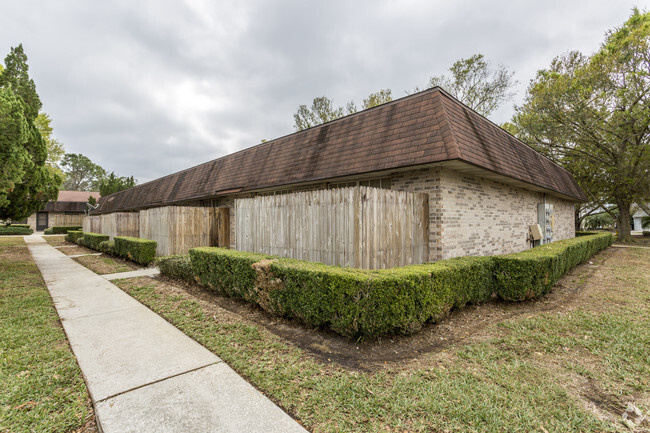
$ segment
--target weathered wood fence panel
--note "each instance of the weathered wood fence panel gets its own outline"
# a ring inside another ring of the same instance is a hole
[[[334,265],[371,269],[387,268],[422,263],[428,259],[428,195],[404,191],[397,191],[364,187],[356,187],[278,195],[235,200],[235,241],[237,250],[259,252]]]
[[[114,213],[88,216],[84,217],[82,226],[84,232],[102,233],[110,236],[110,240],[117,236],[124,236],[139,237],[139,212],[118,212]]]
[[[83,214],[68,215],[59,213],[49,213],[49,227],[58,226],[81,226],[82,224]]]
[[[141,238],[150,239],[157,241],[157,256],[163,256],[177,254],[185,254],[191,248],[202,246],[217,246],[228,247],[230,243],[229,236],[229,209],[225,208],[197,207],[165,206],[140,211],[139,228]]]

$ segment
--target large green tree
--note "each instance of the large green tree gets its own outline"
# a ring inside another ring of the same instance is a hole
[[[509,71],[502,64],[493,69],[482,54],[476,54],[467,59],[461,59],[455,62],[449,69],[451,76],[440,75],[431,77],[429,83],[429,88],[437,86],[441,87],[465,104],[482,115],[487,117],[503,103],[511,100],[515,94],[512,89],[518,82],[513,79],[514,73]]]
[[[294,115],[294,128],[298,131],[331,121],[350,114],[357,112],[357,108],[353,100],[347,103],[345,107],[336,107],[331,99],[325,96],[314,98],[310,107],[306,105],[300,105],[298,110]],[[363,100],[362,109],[366,109],[392,101],[391,89],[383,89],[379,91],[371,94]]]
[[[127,189],[135,186],[137,182],[136,181],[133,176],[129,177],[122,177],[117,175],[113,172],[112,172],[100,181],[99,186],[99,191],[101,196],[104,196]]]
[[[36,90],[34,82],[29,76],[26,56],[21,45],[12,49],[5,59],[5,66],[0,75],[0,137],[1,145],[0,154],[2,158],[0,162],[0,220],[9,221],[23,219],[43,207],[48,200],[56,199],[61,179],[47,168],[47,146],[35,123],[42,104]]]
[[[64,155],[61,162],[61,166],[65,176],[65,180],[62,187],[66,190],[77,191],[98,191],[99,189],[101,180],[105,178],[106,172],[102,167],[92,162],[89,158],[82,154],[75,154],[69,153]]]
[[[630,208],[633,203],[647,203],[650,198],[650,14],[634,9],[632,15],[621,27],[608,32],[604,42],[596,53],[589,57],[577,52],[570,52],[554,59],[549,69],[540,70],[530,85],[524,105],[517,107],[510,130],[573,173],[594,206],[605,209],[617,218],[620,241],[630,237]]]

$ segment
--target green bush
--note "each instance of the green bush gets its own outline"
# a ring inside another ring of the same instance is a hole
[[[25,227],[12,225],[8,226],[4,225],[0,225],[0,235],[29,235],[33,233],[33,230],[29,226]]]
[[[288,317],[297,318],[314,326],[328,326],[337,332],[350,337],[365,338],[387,333],[409,333],[419,330],[425,322],[438,320],[453,308],[461,307],[468,303],[485,302],[492,294],[492,260],[488,257],[464,257],[435,263],[372,271],[336,267],[284,259],[271,263],[270,268],[274,276],[283,282],[282,288],[269,292],[270,303],[274,312]]]
[[[65,237],[65,240],[69,242],[77,243],[77,239],[81,238],[85,235],[84,234],[81,230],[71,230],[70,232],[69,230]]]
[[[650,237],[650,231],[642,231],[643,238],[644,237]]]
[[[49,235],[54,234],[54,232],[52,228],[49,228],[44,230],[44,235]]]
[[[256,272],[252,265],[263,260],[274,259],[273,256],[212,247],[191,248],[189,252],[192,270],[199,284],[207,287],[219,293],[235,297],[239,297],[252,302],[257,302],[257,293],[255,286]]]
[[[114,248],[114,241],[107,240],[99,243],[98,248],[99,251],[105,254],[115,255]]]
[[[48,230],[52,230],[52,234],[67,234],[69,230],[70,231],[72,230],[77,231],[82,230],[82,226],[54,226]]]
[[[83,233],[83,238],[82,245],[95,250],[99,250],[99,245],[101,242],[109,240],[109,235],[100,234],[96,233]]]
[[[144,265],[147,265],[153,261],[155,257],[157,246],[157,242],[152,240],[122,236],[114,237],[114,249],[115,255],[131,260]]]
[[[162,274],[172,278],[176,278],[191,282],[196,282],[193,273],[189,255],[175,255],[156,258],[155,262],[156,266]]]
[[[19,227],[30,228],[32,227],[28,224],[16,224],[12,223],[11,225],[10,223],[10,227]]]
[[[242,298],[259,305],[266,310],[278,315],[295,318],[313,326],[327,326],[343,335],[358,338],[366,338],[385,333],[409,333],[420,329],[426,321],[438,319],[454,307],[460,307],[469,302],[476,303],[484,301],[492,295],[492,263],[489,257],[470,257],[429,264],[374,271],[344,268],[288,259],[279,259],[272,256],[215,248],[202,247],[190,250],[191,267],[199,283],[220,293]]]
[[[598,233],[550,243],[519,253],[493,257],[494,265],[495,291],[500,298],[511,301],[520,301],[541,296],[548,292],[559,279],[568,271],[599,251],[612,244],[613,236],[609,233]]]

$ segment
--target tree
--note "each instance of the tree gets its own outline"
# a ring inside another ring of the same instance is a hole
[[[65,153],[63,145],[60,141],[53,137],[53,129],[51,125],[52,119],[48,114],[40,112],[34,122],[46,144],[47,150],[47,160],[46,162],[49,166],[58,170],[58,172],[62,173],[58,166],[59,162]]]
[[[136,186],[136,180],[132,177],[123,177],[117,176],[113,171],[108,176],[101,180],[99,184],[99,191],[101,196],[104,196],[127,189]]]
[[[11,50],[5,61],[5,67],[0,74],[0,145],[0,154],[2,158],[0,162],[0,219],[6,222],[23,219],[43,207],[48,200],[57,198],[61,178],[49,171],[46,165],[47,155],[46,144],[35,124],[35,120],[42,105],[35,88],[33,80],[29,78],[27,58],[21,45]]]
[[[363,109],[368,109],[392,101],[392,91],[389,89],[383,89],[379,91],[371,94],[367,98],[363,100]]]
[[[345,107],[335,107],[332,100],[325,96],[315,97],[310,108],[305,105],[300,105],[298,110],[294,115],[294,128],[299,131],[328,122],[353,113],[357,112],[357,108],[353,101],[348,102]],[[391,89],[387,89],[371,94],[368,98],[363,100],[363,109],[367,109],[388,102],[392,100]]]
[[[64,190],[81,191],[98,191],[101,180],[105,177],[106,171],[100,166],[94,163],[87,157],[81,154],[65,154],[62,160],[61,165],[65,175],[65,180],[63,186]]]
[[[447,77],[443,75],[430,77],[429,88],[437,86],[441,87],[472,109],[487,117],[504,102],[511,100],[516,94],[510,90],[518,83],[513,78],[515,72],[509,72],[502,64],[493,70],[482,54],[476,54],[467,59],[461,59],[455,62],[449,69],[452,77]]]
[[[605,41],[594,55],[587,57],[578,52],[570,52],[554,59],[549,69],[541,70],[530,84],[524,106],[517,107],[513,121],[519,137],[571,171],[592,203],[616,217],[620,240],[627,240],[630,235],[630,210],[632,203],[647,203],[650,198],[650,15],[634,9],[632,15],[621,27],[607,33]],[[605,204],[616,204],[616,212]]]

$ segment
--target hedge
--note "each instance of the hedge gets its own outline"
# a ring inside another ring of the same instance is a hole
[[[99,250],[99,244],[104,241],[108,241],[110,237],[107,235],[95,233],[83,233],[83,236],[77,239],[77,243],[87,247],[95,250]]]
[[[609,233],[597,233],[555,242],[514,254],[493,257],[494,263],[494,276],[496,293],[500,298],[510,301],[520,301],[545,295],[564,274],[597,252],[612,244],[613,235]]]
[[[81,238],[85,235],[84,234],[81,230],[70,230],[72,231],[68,231],[65,237],[65,240],[69,242],[77,243],[77,239]]]
[[[43,231],[44,236],[45,235],[50,235],[54,234],[54,232],[52,228],[48,228]]]
[[[224,249],[203,247],[189,250],[192,270],[199,283],[220,293],[241,298],[256,303],[269,312],[286,317],[295,318],[313,326],[326,326],[343,335],[356,338],[365,338],[387,333],[409,333],[420,329],[426,321],[438,319],[454,307],[486,301],[492,294],[492,263],[490,257],[468,257],[430,264],[375,271],[345,268],[289,259],[280,259],[272,256]]]
[[[120,236],[114,237],[114,251],[115,255],[131,260],[144,265],[147,265],[153,261],[155,257],[157,246],[157,242],[152,240],[132,237]]]
[[[184,275],[184,279],[190,280],[192,275],[201,284],[221,294],[245,299],[276,315],[297,319],[314,326],[328,327],[345,336],[362,339],[388,333],[409,333],[419,330],[425,322],[438,320],[453,308],[459,308],[468,303],[483,303],[495,293],[504,300],[519,301],[543,295],[568,271],[595,253],[610,245],[613,239],[610,233],[588,233],[580,237],[548,244],[516,254],[486,257],[465,257],[425,264],[375,271],[345,268],[266,255],[211,247],[194,248],[189,251],[190,274],[186,255],[160,259],[161,272],[170,276]]]
[[[82,230],[82,226],[54,226],[49,229],[51,230],[52,234],[66,234],[69,233],[67,232],[72,230],[77,231]]]
[[[155,261],[156,266],[163,275],[173,278],[178,278],[190,282],[196,282],[192,269],[189,255],[171,255],[173,256],[160,257],[156,258]]]
[[[29,227],[16,226],[12,225],[8,226],[4,225],[0,225],[0,235],[29,235],[33,233],[33,230]]]
[[[114,241],[107,240],[99,243],[98,248],[99,251],[105,254],[115,255],[114,246]]]
[[[10,227],[19,227],[30,228],[32,227],[28,224],[16,224],[12,223],[11,222]]]

